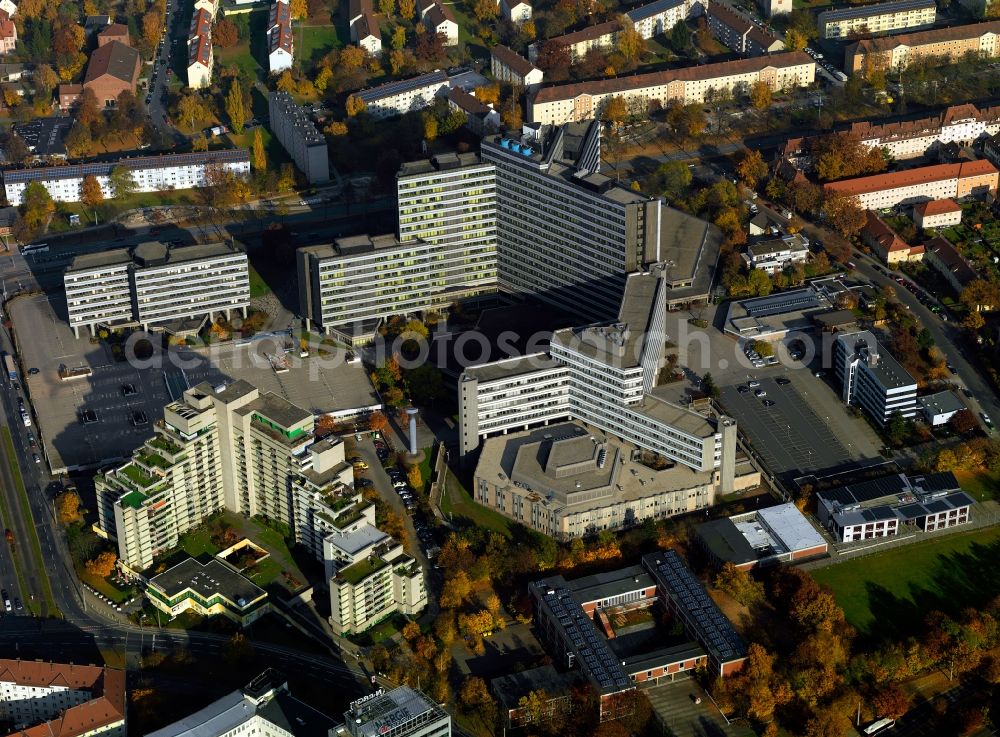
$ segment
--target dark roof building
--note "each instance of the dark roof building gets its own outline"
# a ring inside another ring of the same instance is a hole
[[[83,85],[84,89],[92,89],[100,105],[111,106],[115,104],[120,93],[127,90],[134,93],[139,76],[141,59],[138,51],[118,41],[113,40],[97,48],[91,55]]]

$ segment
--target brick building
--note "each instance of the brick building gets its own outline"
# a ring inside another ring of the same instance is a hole
[[[93,91],[100,105],[111,107],[116,104],[118,96],[124,91],[135,92],[141,66],[141,58],[138,51],[116,40],[112,40],[99,47],[91,54],[83,84],[83,90],[89,89]]]

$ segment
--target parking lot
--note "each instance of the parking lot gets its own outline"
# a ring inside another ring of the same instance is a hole
[[[830,387],[807,371],[776,368],[753,372],[761,387],[740,392],[738,384],[722,388],[720,400],[727,412],[737,419],[742,433],[774,474],[795,476],[800,472],[817,472],[878,458],[878,438],[863,419],[853,417]],[[755,397],[755,391],[763,391],[767,396]],[[773,404],[765,406],[765,400]]]
[[[92,342],[86,334],[77,339],[52,302],[63,298],[60,294],[48,296],[36,295],[15,300],[8,305],[26,375],[22,377],[39,425],[36,432],[53,473],[98,466],[130,456],[132,450],[152,434],[152,425],[163,416],[163,406],[179,396],[183,389],[207,380],[214,385],[242,378],[266,392],[272,392],[313,413],[344,413],[377,405],[379,401],[361,364],[315,359],[291,360],[287,371],[276,372],[264,354],[274,350],[273,340],[202,351],[181,348],[176,354],[136,366],[127,361],[116,361],[107,345]],[[89,369],[91,374],[69,379],[60,378],[60,369]],[[29,374],[28,368],[38,368],[37,373]]]

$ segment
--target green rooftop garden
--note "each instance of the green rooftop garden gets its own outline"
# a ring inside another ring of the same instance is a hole
[[[147,497],[141,491],[132,491],[120,498],[120,503],[124,506],[130,507],[134,509],[139,509]]]
[[[388,565],[382,558],[375,557],[360,561],[339,571],[337,576],[351,585],[356,585],[372,574]]]
[[[163,451],[169,454],[174,455],[184,450],[181,446],[162,436],[157,435],[146,443],[151,447]]]
[[[135,458],[136,461],[148,467],[156,467],[164,470],[173,465],[157,453],[140,453]]]
[[[359,504],[337,517],[334,523],[337,527],[342,528],[357,521],[363,517],[363,513],[364,505]]]
[[[130,481],[138,487],[148,487],[161,480],[160,478],[149,475],[133,464],[125,465],[120,472]]]

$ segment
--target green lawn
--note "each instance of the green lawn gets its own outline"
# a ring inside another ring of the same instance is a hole
[[[136,592],[134,589],[124,590],[118,588],[106,579],[90,574],[84,569],[76,569],[77,576],[84,583],[105,596],[112,601],[116,603],[121,603],[131,598]]]
[[[862,633],[874,637],[894,637],[914,633],[929,611],[937,609],[954,614],[966,607],[982,605],[1000,589],[1000,573],[994,563],[1000,548],[1000,526],[903,546],[878,554],[815,570],[812,575],[819,582],[831,587],[849,622]]]
[[[204,527],[199,527],[181,536],[179,547],[190,556],[196,558],[204,554],[213,556],[221,550],[211,539],[211,534],[209,530]]]
[[[262,67],[253,54],[249,42],[244,41],[230,48],[215,47],[214,51],[216,68],[219,69],[235,65],[252,78],[256,78]]]
[[[318,26],[301,26],[297,25],[295,31],[295,54],[300,65],[306,70],[316,63],[331,50],[344,47],[345,39],[341,38],[338,28],[334,25]]]
[[[497,512],[474,502],[468,491],[464,489],[456,476],[448,469],[445,493],[442,498],[441,507],[442,513],[448,518],[454,517],[463,518],[475,526],[493,530],[509,537],[511,521]]]
[[[249,268],[250,294],[251,298],[260,297],[264,296],[272,291],[258,271],[251,265]]]
[[[290,163],[291,159],[278,141],[264,125],[257,128],[249,129],[238,135],[234,133],[228,134],[228,138],[234,146],[251,150],[253,145],[256,130],[260,130],[269,168],[276,168],[285,163]],[[266,115],[266,104],[263,112],[255,112],[255,114]],[[255,93],[255,100],[259,97]]]
[[[955,475],[963,490],[967,492],[980,502],[1000,498],[1000,473],[956,471]]]
[[[243,572],[252,582],[261,587],[265,588],[279,577],[282,572],[281,565],[270,556],[263,560]]]
[[[20,591],[27,592],[28,588],[24,576],[19,555],[16,553],[11,556],[18,581],[18,587]],[[7,527],[12,527],[12,514],[7,504],[5,495],[0,494],[0,516],[2,516],[3,522]],[[37,603],[30,599],[24,602],[26,607],[33,615],[37,615],[40,611]],[[8,448],[12,449],[12,441],[9,428],[3,428],[4,441]],[[4,544],[9,551],[9,546]]]

